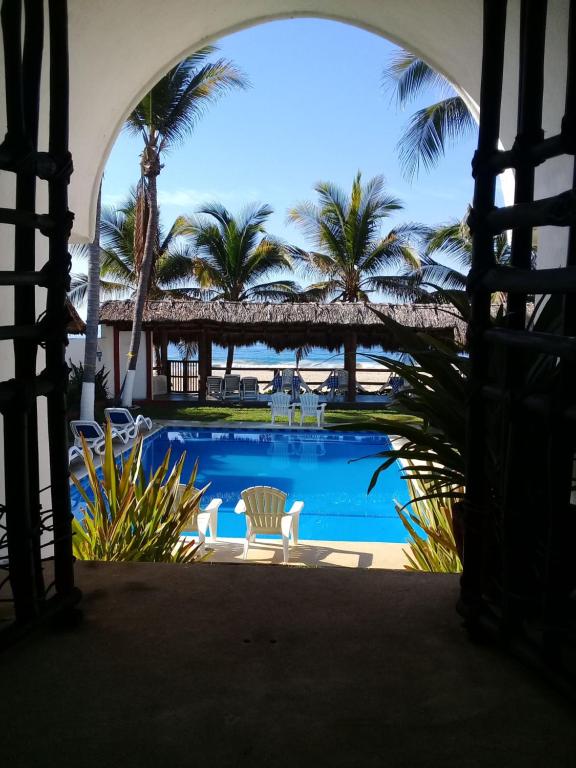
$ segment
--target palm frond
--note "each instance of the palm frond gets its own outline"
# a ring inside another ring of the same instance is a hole
[[[382,84],[384,88],[391,91],[399,106],[405,105],[419,96],[428,88],[437,88],[448,94],[454,94],[454,88],[445,76],[436,71],[425,62],[414,54],[404,50],[393,55],[390,62],[383,72],[382,79]]]

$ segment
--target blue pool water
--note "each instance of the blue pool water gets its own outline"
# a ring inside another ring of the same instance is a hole
[[[142,461],[147,470],[159,466],[169,446],[171,450],[171,466],[186,452],[183,480],[188,480],[195,460],[199,460],[197,488],[211,482],[205,500],[217,497],[224,499],[218,515],[218,537],[241,537],[245,535],[245,519],[233,511],[243,489],[251,485],[269,485],[280,488],[288,494],[288,509],[296,499],[306,502],[300,518],[300,538],[316,540],[406,542],[406,533],[394,509],[394,499],[404,504],[408,499],[407,487],[399,475],[399,467],[392,467],[380,475],[378,483],[368,496],[367,489],[373,471],[382,463],[382,459],[372,458],[352,463],[348,460],[373,455],[389,447],[388,437],[377,433],[285,430],[166,427],[145,440]],[[81,515],[82,501],[76,489],[71,490],[73,513]]]

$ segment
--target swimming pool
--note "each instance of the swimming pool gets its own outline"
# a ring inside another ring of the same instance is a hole
[[[187,481],[196,458],[200,461],[196,486],[210,484],[205,501],[215,497],[223,498],[218,517],[218,537],[243,537],[245,533],[245,519],[233,511],[243,489],[251,485],[269,485],[280,488],[288,494],[288,508],[296,499],[306,502],[300,518],[300,538],[313,540],[403,542],[407,539],[405,530],[395,511],[394,500],[404,503],[409,499],[406,484],[399,476],[399,467],[392,467],[381,475],[377,485],[368,496],[367,489],[372,473],[383,461],[377,457],[350,464],[348,460],[372,455],[389,447],[387,436],[378,433],[293,430],[165,427],[144,440],[143,463],[145,468],[157,467],[170,446],[172,467],[184,450],[186,457],[182,479]],[[71,489],[73,513],[79,515],[82,501],[76,489]]]

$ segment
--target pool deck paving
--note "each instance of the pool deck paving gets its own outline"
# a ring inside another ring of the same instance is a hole
[[[289,565],[308,567],[329,567],[403,569],[408,562],[405,552],[409,545],[403,544],[368,542],[352,542],[300,540],[298,544],[290,546]],[[281,564],[283,560],[282,543],[280,539],[258,540],[250,545],[246,561],[243,560],[243,545],[245,540],[240,538],[220,538],[215,541],[211,539],[207,539],[207,561],[217,563],[241,563],[245,562],[267,564]]]
[[[479,768],[572,768],[576,763],[576,732],[573,706],[529,670],[494,647],[470,643],[454,608],[459,589],[457,576],[371,569],[312,568],[204,563],[185,565],[136,563],[76,563],[76,579],[83,592],[83,622],[72,629],[38,631],[0,656],[2,747],[2,764],[10,768],[155,768],[201,766],[220,768]]]

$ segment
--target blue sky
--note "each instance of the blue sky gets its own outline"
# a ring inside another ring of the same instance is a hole
[[[235,213],[252,202],[269,203],[275,211],[269,221],[268,231],[302,247],[307,244],[296,227],[286,223],[286,209],[303,200],[315,200],[313,185],[319,181],[333,181],[348,191],[358,169],[365,179],[383,173],[390,191],[404,201],[405,209],[390,219],[390,227],[406,220],[434,224],[464,215],[473,192],[470,163],[475,147],[475,136],[459,143],[436,169],[409,183],[401,175],[395,144],[412,111],[430,102],[436,93],[400,112],[382,86],[382,71],[397,47],[384,39],[351,26],[324,20],[298,19],[267,23],[218,40],[219,55],[230,59],[249,77],[251,89],[229,93],[209,109],[183,145],[164,155],[165,166],[157,182],[163,222],[169,223],[179,214],[192,214],[201,203],[219,201]],[[138,178],[141,141],[122,132],[107,163],[103,187],[103,204],[118,204]]]

